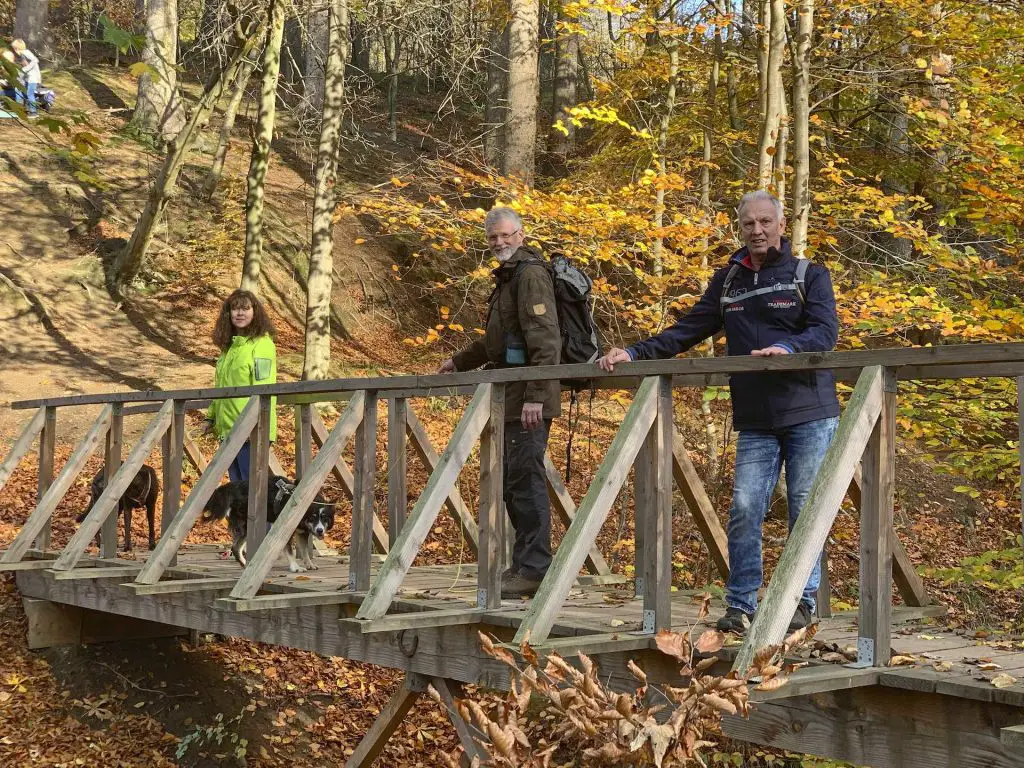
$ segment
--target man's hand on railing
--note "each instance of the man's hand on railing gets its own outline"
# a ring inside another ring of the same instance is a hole
[[[788,350],[783,347],[774,345],[761,349],[752,350],[750,354],[753,356],[773,356],[790,354],[789,350]]]
[[[631,362],[632,359],[627,351],[621,348],[613,348],[597,361],[600,368],[605,371],[612,372],[616,363],[623,362]]]
[[[524,429],[531,430],[540,426],[543,419],[543,403],[524,403],[522,408],[521,421]]]
[[[437,374],[444,374],[457,372],[456,367],[452,358],[448,358],[442,363],[438,369]]]

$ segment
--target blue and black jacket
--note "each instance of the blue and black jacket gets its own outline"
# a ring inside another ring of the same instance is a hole
[[[790,243],[783,238],[780,250],[770,249],[764,264],[758,272],[753,269],[745,247],[731,257],[729,264],[715,272],[706,292],[692,309],[665,331],[626,349],[633,360],[666,359],[681,353],[724,328],[729,356],[747,355],[753,350],[775,345],[794,353],[830,351],[835,347],[838,331],[836,304],[829,272],[825,266],[810,264],[805,277],[802,301],[794,282],[797,260],[792,254]],[[736,430],[773,430],[840,415],[832,371],[823,371],[735,374],[729,379]],[[732,264],[742,265],[735,273],[723,303],[722,291]]]

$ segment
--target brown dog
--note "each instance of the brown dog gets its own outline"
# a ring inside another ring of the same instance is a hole
[[[146,508],[149,537],[149,550],[155,549],[155,508],[160,486],[155,470],[147,465],[143,465],[125,491],[118,503],[118,511],[124,516],[125,535],[124,552],[132,551],[133,543],[131,530],[132,512],[133,508]],[[93,479],[91,487],[91,501],[88,509],[79,515],[76,522],[82,522],[105,490],[106,485],[105,468],[101,467]]]

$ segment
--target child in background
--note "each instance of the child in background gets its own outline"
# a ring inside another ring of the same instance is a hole
[[[24,95],[17,99],[20,103],[24,103],[29,117],[33,118],[37,115],[36,94],[38,88],[41,83],[41,72],[38,58],[26,46],[25,41],[16,38],[11,44],[11,48],[16,56],[22,72]]]

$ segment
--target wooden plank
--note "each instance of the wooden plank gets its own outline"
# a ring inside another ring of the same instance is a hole
[[[357,614],[359,619],[375,619],[384,616],[436,519],[477,439],[489,419],[491,407],[491,384],[480,386],[467,408],[414,507],[398,539],[392,547]]]
[[[535,643],[541,643],[547,639],[558,612],[565,600],[578,574],[587,553],[593,545],[610,509],[616,498],[630,467],[656,418],[658,407],[658,378],[648,378],[641,384],[603,461],[578,509],[576,519],[566,532],[556,552],[552,563],[515,637],[517,644],[526,638]]]
[[[788,679],[788,683],[781,688],[768,692],[757,691],[752,685],[750,692],[751,701],[760,702],[818,694],[825,692],[877,685],[882,671],[877,668],[856,669],[830,664],[823,664],[818,666],[800,669],[793,673]]]
[[[295,479],[300,480],[312,460],[312,405],[297,405],[295,409],[295,422],[296,426],[295,443],[295,464],[296,468]],[[317,556],[328,556],[336,553],[323,540],[313,537],[310,542]],[[274,458],[273,449],[270,455]]]
[[[388,434],[387,438],[388,458],[388,531],[390,540],[396,540],[406,518],[408,497],[407,484],[407,465],[406,430],[408,403],[404,398],[388,399]]]
[[[463,758],[463,765],[480,765],[489,757],[486,751],[478,744],[478,739],[483,741],[487,738],[478,730],[472,722],[462,717],[457,705],[457,699],[463,698],[462,684],[457,681],[438,677],[431,677],[430,684],[438,694],[456,731],[464,751]]]
[[[195,442],[186,432],[183,436],[183,446],[185,455],[197,470],[200,475],[205,472],[208,466],[208,462]]]
[[[504,420],[505,416],[505,386],[492,385],[489,417],[488,422],[481,435],[480,448],[479,533],[476,606],[482,609],[497,609],[501,603],[501,578],[503,554],[502,525]]]
[[[892,553],[893,563],[893,578],[896,583],[898,590],[906,605],[916,607],[933,605],[934,601],[929,595],[922,579],[918,574],[904,546],[893,529],[891,533],[890,549]],[[861,483],[861,467],[858,465],[848,490],[848,495],[857,510],[861,509],[862,500]]]
[[[120,585],[132,590],[137,596],[176,594],[198,591],[231,589],[237,581],[237,576],[231,577],[206,577],[175,579],[158,582],[154,584],[142,584],[135,582]]]
[[[479,533],[472,513],[463,500],[457,486],[453,486],[445,500],[445,507],[462,531],[465,540],[474,556],[478,556],[478,545]],[[408,408],[408,436],[413,449],[428,472],[432,473],[437,469],[439,458],[425,429],[412,408]]]
[[[654,648],[654,639],[648,634],[633,632],[617,632],[576,636],[551,638],[542,643],[531,646],[541,657],[555,652],[566,658],[583,654],[590,656],[608,653],[629,653]],[[519,653],[519,645],[514,643],[506,646],[515,653]]]
[[[1000,742],[1000,728],[1013,724],[1021,716],[1016,708],[929,693],[905,691],[879,686],[867,686],[761,703],[750,711],[749,719],[737,716],[723,717],[722,730],[729,737],[781,749],[816,755],[859,765],[897,768],[1024,768],[1024,757],[1013,753]]]
[[[672,446],[673,476],[695,523],[708,549],[711,558],[723,579],[728,579],[729,568],[727,534],[719,520],[702,482],[688,454],[681,436],[678,432],[674,432]]]
[[[215,600],[214,604],[217,609],[236,612],[247,612],[264,610],[336,605],[358,603],[363,597],[365,593],[354,593],[350,591],[304,591],[276,594],[260,595],[249,598],[240,598],[228,597]]]
[[[312,461],[312,405],[297,405],[294,410],[296,428],[295,433],[295,459],[296,471],[295,476],[296,480],[300,480]]]
[[[833,614],[831,606],[831,593],[830,578],[828,568],[829,563],[828,546],[827,541],[822,550],[820,562],[820,569],[821,575],[819,585],[816,596],[816,612],[818,618],[831,618]]]
[[[267,462],[268,469],[271,474],[284,477],[288,476],[283,467],[271,444],[268,451]]]
[[[36,408],[43,405],[61,406],[129,402],[137,403],[178,399],[195,400],[263,395],[287,395],[355,391],[373,388],[385,393],[396,390],[439,388],[443,390],[469,385],[581,378],[592,380],[597,387],[602,387],[605,380],[666,375],[709,374],[730,374],[752,372],[842,369],[860,369],[876,366],[896,367],[977,364],[977,376],[985,376],[990,363],[1024,363],[1024,344],[1018,343],[948,345],[926,347],[804,353],[764,357],[732,356],[713,358],[698,357],[625,363],[612,374],[597,370],[592,364],[522,367],[437,375],[416,375],[375,378],[355,377],[343,379],[292,382],[240,387],[93,394],[19,401],[10,404],[13,409]]]
[[[357,630],[364,634],[368,634],[450,626],[485,623],[488,610],[464,606],[457,608],[442,610],[432,610],[415,613],[390,614],[377,619],[363,620],[356,618],[343,618],[338,620],[343,626]]]
[[[37,504],[41,502],[53,482],[54,472],[56,429],[56,407],[48,406],[45,409],[45,420],[43,429],[39,437],[39,459],[37,497]],[[52,527],[48,521],[36,539],[36,548],[43,553],[49,549]]]
[[[107,579],[120,579],[135,576],[142,566],[132,565],[100,567],[73,568],[66,570],[51,570],[52,577],[56,580],[84,580]]]
[[[350,500],[354,498],[355,488],[355,478],[341,456],[331,470],[332,473],[341,486],[344,492]],[[387,553],[390,547],[390,541],[387,530],[378,517],[374,514],[373,523],[373,532],[374,542],[378,552]],[[328,431],[317,411],[312,411],[311,418],[312,435],[318,446],[322,447],[328,436]],[[350,424],[351,432],[348,436],[349,440],[354,435],[358,425]]]
[[[371,768],[374,761],[380,754],[390,737],[405,718],[409,711],[424,689],[417,675],[408,675],[399,686],[399,688],[381,711],[373,725],[360,742],[346,764],[347,768]]]
[[[320,490],[331,467],[335,465],[344,447],[352,423],[364,420],[365,395],[353,398],[302,479],[298,483],[262,546],[258,549],[250,550],[249,560],[231,594],[232,598],[245,599],[254,597],[298,526],[310,504]]]
[[[202,474],[170,526],[163,534],[155,550],[151,552],[136,581],[145,584],[154,584],[160,581],[162,574],[170,564],[188,533],[198,519],[221,479],[243,444],[248,440],[259,413],[258,401],[251,398],[239,415],[231,431],[215,453],[206,472]]]
[[[887,369],[883,371],[883,396],[881,412],[870,435],[862,460],[862,502],[861,517],[858,663],[884,667],[888,664],[890,653],[892,600],[892,559],[889,544],[892,538],[895,476],[896,380],[892,371]]]
[[[650,478],[651,489],[647,519],[649,525],[645,541],[643,607],[643,632],[654,633],[662,629],[671,629],[672,543],[672,468],[673,460],[671,448],[675,431],[673,425],[673,406],[671,377],[661,376],[658,381],[657,416],[649,431],[646,443],[651,459],[650,467],[643,474]]]
[[[250,466],[248,482],[248,502],[245,552],[247,561],[250,554],[258,551],[267,535],[268,524],[267,517],[268,483],[270,452],[270,430],[272,402],[270,398],[261,396],[256,398],[258,405],[258,417],[250,436]]]
[[[169,528],[181,505],[181,493],[186,434],[185,419],[186,405],[185,401],[173,401],[173,412],[171,422],[163,437],[162,463],[163,489],[160,531],[162,536]],[[176,561],[176,556],[171,561],[172,566]]]
[[[1000,739],[1003,745],[1009,750],[1024,755],[1024,725],[1005,727],[1000,729]]]
[[[116,514],[118,502],[130,484],[157,442],[166,430],[172,418],[173,402],[168,400],[145,430],[138,443],[134,446],[127,459],[118,469],[111,478],[100,497],[92,507],[55,562],[54,569],[62,571],[75,568],[89,544],[105,521]]]
[[[48,529],[53,511],[69,489],[109,428],[112,406],[106,405],[102,410],[88,432],[79,443],[60,472],[44,493],[42,498],[4,554],[2,562],[8,563],[20,560],[33,542],[43,533],[44,528]]]
[[[882,369],[876,366],[864,370],[853,392],[806,500],[781,555],[763,600],[735,660],[733,668],[743,674],[749,667],[757,650],[782,641],[807,581],[823,547],[851,480],[857,462],[861,457],[882,407],[883,394]]]
[[[11,475],[31,447],[35,439],[43,430],[46,419],[46,407],[40,407],[30,420],[26,423],[0,467],[0,490],[2,490]]]
[[[377,391],[370,390],[365,393],[361,420],[357,426],[354,464],[355,479],[354,496],[352,504],[352,531],[350,543],[350,561],[348,585],[351,591],[367,591],[371,580],[371,558],[373,547],[372,521],[377,518],[374,505],[375,497],[377,426]]]
[[[11,572],[16,572],[24,570],[52,570],[54,559],[46,559],[44,560],[24,560],[8,563],[0,562],[0,573]]]
[[[563,481],[548,452],[545,452],[544,461],[548,495],[552,510],[566,529],[570,527],[576,515],[577,507]],[[605,577],[613,575],[599,548],[595,545],[591,549],[587,556],[584,566],[589,573],[598,577]]]
[[[117,403],[112,405],[111,423],[106,435],[104,459],[104,487],[109,487],[121,466],[122,460],[123,432],[123,404]],[[119,517],[117,513],[120,496],[115,500],[113,513],[107,515],[100,528],[100,552],[102,558],[111,558],[117,555],[117,540]],[[125,530],[126,539],[130,538],[130,531]]]

